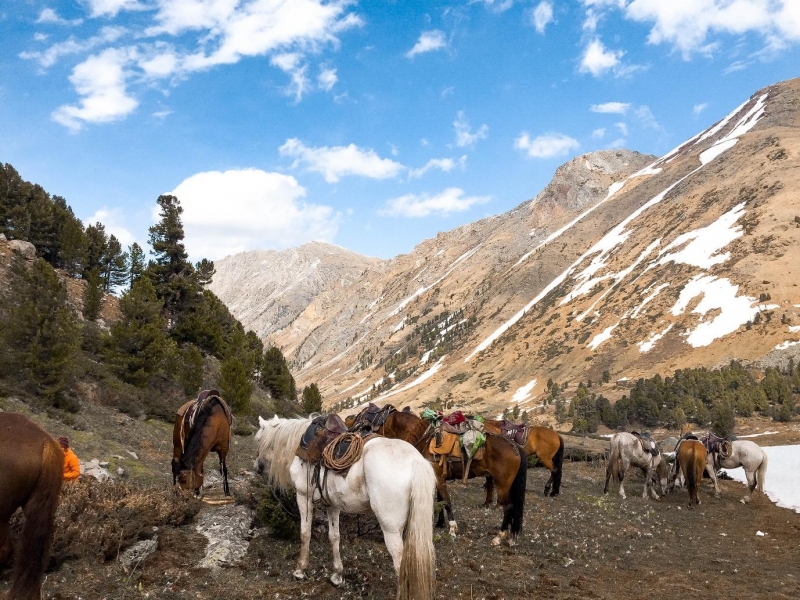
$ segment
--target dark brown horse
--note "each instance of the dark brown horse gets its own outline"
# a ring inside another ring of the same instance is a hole
[[[25,516],[25,522],[20,538],[15,559],[9,600],[36,600],[40,599],[43,575],[47,562],[53,529],[54,517],[63,480],[63,452],[58,443],[36,424],[22,414],[0,413],[0,567],[7,561],[11,553],[9,522],[15,511],[21,507]]]
[[[186,403],[176,412],[173,434],[173,456],[172,463],[173,485],[177,484],[184,490],[192,489],[198,495],[204,480],[203,463],[210,452],[216,452],[219,458],[221,471],[223,478],[223,489],[226,496],[230,496],[226,459],[230,444],[232,419],[230,409],[215,390],[208,390],[201,393],[197,400]]]
[[[483,458],[472,460],[468,477],[491,477],[497,487],[499,504],[505,509],[500,534],[492,541],[496,545],[505,540],[510,544],[514,544],[522,526],[527,470],[527,461],[525,452],[501,436],[487,432]],[[439,514],[436,527],[443,527],[446,512],[452,536],[457,533],[457,524],[455,520],[447,484],[447,480],[463,478],[463,465],[458,462],[453,463],[445,468],[432,456],[429,448],[434,432],[429,426],[428,422],[410,412],[401,411],[391,413],[383,425],[377,430],[378,434],[392,438],[401,439],[415,446],[432,465],[437,479],[437,499],[445,504]]]
[[[703,443],[697,440],[687,439],[680,442],[676,451],[675,465],[675,476],[677,476],[677,470],[680,469],[687,485],[689,496],[689,508],[692,508],[694,504],[700,504],[697,488],[702,481],[704,471],[706,467],[707,451]]]
[[[564,439],[555,431],[547,427],[537,426],[527,428],[528,432],[524,447],[526,456],[536,455],[538,459],[550,472],[550,476],[544,488],[544,495],[553,497],[559,495],[562,476],[562,469],[564,453]],[[501,429],[504,421],[492,420],[486,420],[484,424],[485,430],[498,434],[503,433]],[[489,506],[492,500],[493,492],[493,484],[491,479],[487,479],[486,486],[487,493],[485,506]]]

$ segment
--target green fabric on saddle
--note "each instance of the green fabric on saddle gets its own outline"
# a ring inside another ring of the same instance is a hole
[[[436,411],[434,411],[431,409],[426,409],[421,413],[421,418],[429,421],[434,422],[441,419],[442,415]]]
[[[470,430],[461,437],[461,441],[462,445],[466,451],[469,458],[473,458],[481,448],[485,446],[486,440],[486,436],[483,432],[475,430]]]

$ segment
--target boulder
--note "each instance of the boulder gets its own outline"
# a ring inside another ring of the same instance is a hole
[[[101,466],[99,459],[93,459],[92,461],[86,462],[81,461],[80,466],[82,475],[86,477],[92,477],[101,483],[113,479],[113,475],[105,468]]]
[[[8,244],[12,251],[22,256],[26,261],[34,261],[36,257],[36,249],[34,245],[28,242],[21,240],[11,240]]]
[[[156,550],[158,545],[157,536],[152,539],[140,541],[130,547],[120,554],[119,561],[122,565],[125,572],[128,573],[134,569],[151,554]]]

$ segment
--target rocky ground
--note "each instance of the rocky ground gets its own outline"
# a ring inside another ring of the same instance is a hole
[[[736,482],[722,481],[722,498],[715,499],[708,481],[702,486],[701,506],[688,511],[685,490],[658,501],[636,498],[642,479],[634,476],[628,487],[629,499],[623,502],[616,495],[602,496],[603,464],[567,463],[562,495],[554,500],[541,497],[546,471],[530,469],[524,529],[518,547],[497,549],[489,544],[500,522],[499,510],[478,508],[483,496],[480,482],[451,484],[461,532],[455,540],[440,530],[436,536],[438,598],[641,598],[655,591],[672,598],[689,594],[776,599],[800,597],[800,574],[796,569],[800,540],[800,515],[777,507],[760,494],[747,506],[739,502],[745,488]],[[331,559],[322,513],[314,529],[309,580],[298,583],[290,576],[298,553],[298,542],[273,539],[265,529],[248,531],[245,506],[206,506],[190,525],[162,528],[148,537],[156,540],[157,551],[125,568],[117,558],[104,562],[87,558],[67,562],[47,577],[45,597],[54,599],[149,598],[392,598],[396,580],[376,522],[371,516],[342,517],[342,547],[346,584],[336,589],[328,581]],[[209,531],[230,532],[228,538],[210,542]],[[236,566],[223,566],[237,563],[242,541],[246,549]],[[0,592],[7,587],[7,572],[0,584]],[[240,481],[239,492],[249,484]]]

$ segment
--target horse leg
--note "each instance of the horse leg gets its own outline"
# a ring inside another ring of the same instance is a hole
[[[540,456],[537,454],[539,460],[545,468],[547,468],[551,475],[545,485],[544,492],[545,497],[551,495],[551,491],[554,483],[555,475],[556,471],[552,460],[544,455],[545,456]]]
[[[621,463],[618,476],[619,478],[619,494],[623,500],[626,499],[626,496],[624,488],[624,480],[627,472],[630,466],[629,460],[621,459]]]
[[[745,473],[747,481],[748,492],[741,500],[742,503],[745,504],[749,503],[752,497],[752,493],[756,486],[756,475],[755,471],[748,471],[745,468]]]
[[[656,475],[651,463],[646,469],[645,478],[645,484],[643,492],[643,498],[647,498],[648,489],[654,500],[659,500],[659,496],[655,489],[654,479]]]
[[[714,494],[715,498],[720,498],[720,492],[717,479],[716,472],[716,467],[713,455],[709,454],[707,457],[705,468],[705,472],[707,472],[714,485]]]
[[[443,527],[444,523],[443,522],[444,512],[445,510],[447,514],[449,529],[449,534],[454,537],[458,534],[458,526],[453,513],[448,487],[442,472],[437,472],[437,497],[441,497],[444,502],[444,510],[440,512],[439,518],[437,521],[437,527]]]
[[[296,570],[293,572],[293,576],[298,579],[305,579],[305,571],[308,566],[310,540],[313,517],[313,503],[310,497],[299,492],[297,494],[297,502],[301,519],[301,548]]]
[[[484,487],[486,494],[485,503],[484,501],[483,507],[487,507],[491,506],[494,494],[494,483],[491,477],[487,476],[485,480]]]
[[[332,507],[327,508],[328,525],[329,529],[328,534],[332,549],[334,571],[329,580],[336,586],[340,586],[343,582],[343,566],[340,554],[340,537],[339,522],[340,510]]]
[[[220,471],[222,475],[223,479],[223,490],[225,496],[231,496],[230,492],[228,478],[228,472],[226,462],[226,454],[221,450],[217,452],[219,457],[220,465]]]

